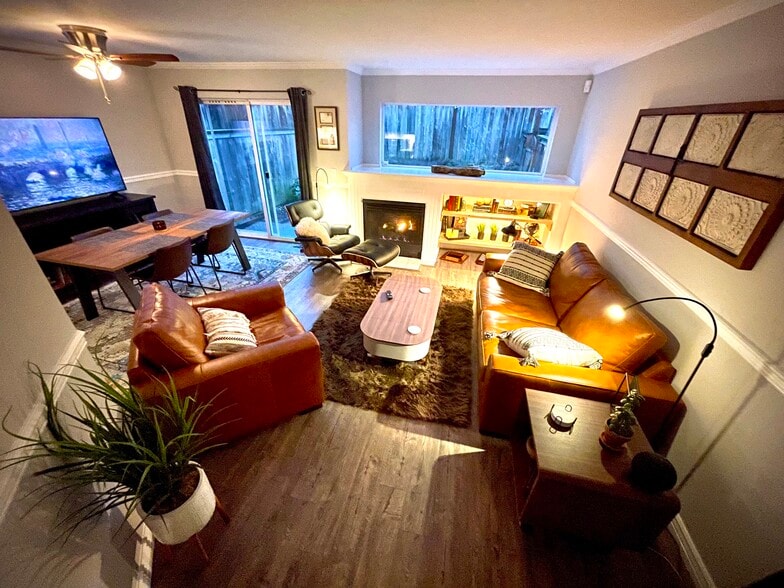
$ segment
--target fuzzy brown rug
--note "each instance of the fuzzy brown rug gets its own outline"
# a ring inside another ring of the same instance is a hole
[[[417,362],[404,362],[368,357],[363,345],[360,323],[380,287],[371,285],[363,279],[348,281],[341,292],[317,321],[312,330],[320,342],[325,375],[325,385],[328,398],[341,403],[413,419],[440,422],[463,427],[469,426],[471,418],[471,389],[472,293],[468,290],[444,287],[430,350],[425,358]]]

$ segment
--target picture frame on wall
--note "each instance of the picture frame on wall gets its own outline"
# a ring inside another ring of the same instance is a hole
[[[317,148],[321,150],[339,150],[339,137],[338,128],[337,107],[314,106],[316,129],[316,134]]]

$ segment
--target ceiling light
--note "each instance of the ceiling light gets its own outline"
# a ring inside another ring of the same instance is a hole
[[[108,59],[104,59],[99,62],[98,67],[103,78],[108,81],[112,81],[117,79],[121,76],[123,72],[121,68]]]
[[[92,59],[85,57],[78,61],[74,68],[73,68],[76,73],[90,80],[94,80],[98,77],[96,69],[96,64]]]

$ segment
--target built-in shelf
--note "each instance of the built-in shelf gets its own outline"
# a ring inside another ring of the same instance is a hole
[[[511,214],[486,212],[460,211],[452,211],[442,210],[442,216],[453,217],[479,218],[492,219],[506,221],[516,220],[522,223],[538,223],[549,227],[552,226],[552,219],[539,219],[528,216],[515,215]]]
[[[510,252],[513,241],[511,240],[504,242],[500,233],[495,241],[488,238],[480,240],[475,238],[461,239],[447,239],[442,233],[439,239],[439,247],[443,249],[456,249],[473,251],[492,252]]]

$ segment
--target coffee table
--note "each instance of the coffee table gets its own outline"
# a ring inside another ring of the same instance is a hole
[[[440,283],[433,279],[416,275],[395,274],[386,280],[361,322],[360,327],[363,336],[364,346],[368,353],[375,356],[403,361],[416,361],[425,357],[428,353],[438,310],[442,289]],[[391,291],[393,297],[390,301],[385,295],[386,291]]]
[[[610,406],[605,403],[528,389],[526,395],[536,455],[537,469],[536,476],[520,516],[522,526],[541,526],[606,546],[625,546],[639,549],[651,544],[680,510],[680,501],[673,491],[648,494],[632,486],[626,479],[633,455],[643,451],[652,451],[644,433],[637,427],[623,454],[615,454],[603,449],[599,442],[599,435],[610,412]],[[553,405],[570,404],[577,419],[570,432],[556,431],[550,427],[546,417]]]

